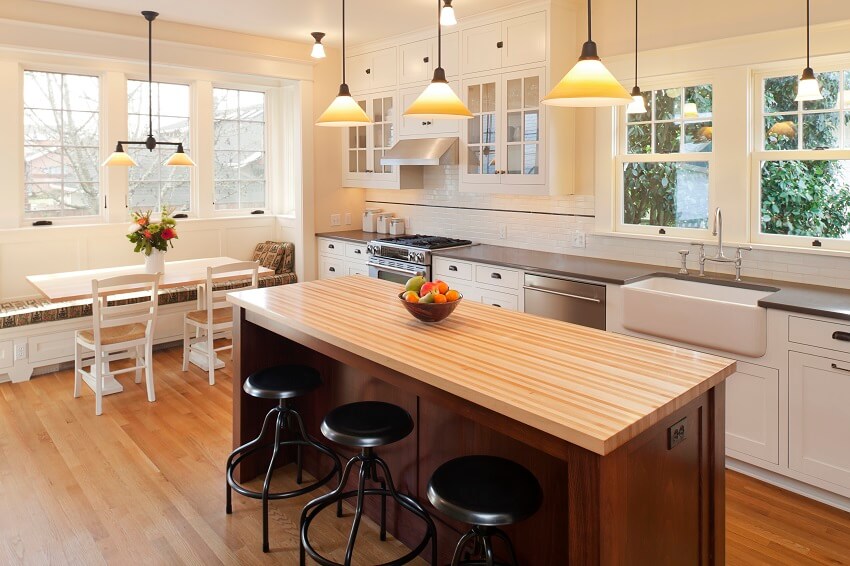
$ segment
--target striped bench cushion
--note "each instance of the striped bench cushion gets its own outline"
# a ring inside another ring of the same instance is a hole
[[[91,300],[87,299],[54,303],[46,299],[38,298],[0,303],[0,329],[11,328],[46,322],[51,322],[91,316],[92,312]],[[194,301],[197,297],[197,286],[184,286],[164,289],[159,292],[159,306]],[[268,287],[289,284],[297,282],[296,273],[288,272],[259,277],[259,287]],[[222,282],[215,285],[216,289],[234,289],[248,285],[249,279]],[[134,301],[134,299],[123,299],[115,304],[126,304]]]

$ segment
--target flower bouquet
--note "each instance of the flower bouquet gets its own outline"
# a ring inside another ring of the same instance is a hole
[[[128,240],[135,245],[134,251],[144,253],[146,257],[146,272],[151,273],[162,273],[164,266],[164,254],[173,244],[173,240],[178,238],[176,228],[176,222],[171,216],[173,210],[163,208],[159,220],[152,219],[152,210],[143,213],[135,212],[131,215],[133,222],[129,227],[127,235]]]

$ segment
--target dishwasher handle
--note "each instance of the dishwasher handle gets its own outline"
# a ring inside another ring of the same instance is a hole
[[[599,304],[603,302],[601,299],[590,297],[561,292],[533,286],[524,285],[523,288],[526,290],[536,291],[540,292],[564,297],[569,298],[576,299]]]

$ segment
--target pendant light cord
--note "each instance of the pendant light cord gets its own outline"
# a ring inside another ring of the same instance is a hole
[[[807,58],[806,67],[809,68],[811,67],[810,62],[810,0],[807,0],[806,5],[807,3],[806,33],[807,53]]]
[[[342,80],[343,84],[346,84],[346,69],[345,30],[345,0],[342,0]]]
[[[148,64],[148,75],[149,115],[149,136],[152,136],[152,25],[153,19],[148,19],[149,27],[149,38],[148,53],[149,57]]]
[[[587,19],[588,27],[588,42],[592,42],[592,8],[591,6],[592,0],[588,0],[587,4],[588,6],[588,15]]]
[[[635,0],[635,63],[634,67],[635,69],[634,73],[635,87],[636,89],[638,86],[638,23],[638,1],[640,0]]]
[[[438,68],[442,68],[441,61],[441,29],[442,25],[441,20],[442,0],[437,0],[437,4],[438,36]]]

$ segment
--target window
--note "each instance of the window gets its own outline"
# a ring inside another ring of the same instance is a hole
[[[91,216],[99,214],[100,194],[99,171],[99,77],[56,73],[24,71],[24,123],[25,199],[24,214],[26,218]]]
[[[266,167],[265,94],[261,92],[215,88],[213,92],[214,116],[214,148],[215,158],[214,181],[214,201],[216,210],[235,209],[256,209],[266,207]]]
[[[128,201],[130,209],[135,211],[158,210],[164,206],[183,211],[190,210],[190,168],[164,165],[175,149],[172,145],[159,147],[151,152],[142,146],[130,146],[127,150],[139,166],[129,168],[129,188]],[[151,84],[152,104],[152,128],[154,137],[159,141],[182,142],[186,152],[190,154],[190,88],[186,85],[162,83]],[[128,85],[128,134],[131,141],[145,141],[149,131],[148,113],[149,103],[147,82],[129,80]]]
[[[791,244],[811,245],[813,238],[850,240],[850,91],[850,71],[835,71],[822,72],[817,76],[824,100],[796,103],[797,75],[760,77],[760,97],[754,170],[756,171],[759,202],[756,239]],[[796,243],[788,236],[801,238]]]
[[[619,228],[628,231],[654,233],[660,228],[707,229],[710,195],[710,169],[713,159],[712,84],[695,85],[642,92],[648,112],[641,114],[626,114],[626,124],[618,159],[618,167],[622,174]]]

